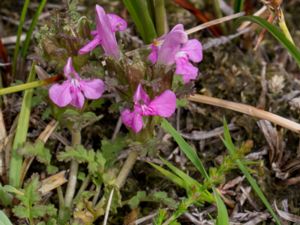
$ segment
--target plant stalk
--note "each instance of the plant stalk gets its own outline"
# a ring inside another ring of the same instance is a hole
[[[116,180],[115,184],[119,189],[122,188],[125,183],[126,180],[136,161],[138,156],[138,152],[134,150],[130,152],[119,174]]]
[[[167,19],[165,5],[165,0],[156,0],[154,1],[155,13],[155,19],[157,35],[160,36],[164,35],[167,31],[168,27],[167,23]]]
[[[70,169],[69,180],[65,196],[65,207],[71,208],[75,192],[77,181],[78,168],[79,166],[78,162],[76,160],[72,160],[71,163]],[[76,130],[72,130],[72,146],[74,147],[77,145],[81,144],[81,135],[80,131]]]
[[[121,189],[125,183],[126,180],[136,161],[138,156],[138,152],[134,150],[130,152],[117,178],[116,177],[115,186],[119,189]],[[101,205],[102,201],[100,200],[96,206],[95,209],[97,212],[101,207]]]
[[[55,82],[61,79],[61,77],[59,74],[58,76],[54,76],[44,80],[40,80],[31,82],[27,82],[27,83],[14,86],[5,88],[1,88],[0,91],[0,96],[2,95],[9,94],[25,90],[47,85]]]

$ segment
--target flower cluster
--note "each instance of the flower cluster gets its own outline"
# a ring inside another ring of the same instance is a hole
[[[128,110],[130,109],[125,109],[121,114],[122,121],[126,126],[131,128],[137,134],[143,127],[143,116],[154,116],[169,117],[175,112],[176,106],[176,95],[172,91],[168,90],[165,91],[160,95],[151,100],[148,94],[144,90],[140,84],[139,84],[133,98],[134,102],[134,106],[133,111]]]
[[[61,84],[54,84],[49,90],[49,95],[51,99],[54,103],[60,107],[64,107],[70,104],[71,105],[77,108],[82,108],[84,104],[84,98],[91,99],[95,100],[101,97],[105,89],[103,81],[100,79],[90,79],[92,80],[85,79],[81,79],[79,75],[75,70],[72,64],[72,58],[68,58],[67,63],[64,68],[64,73],[67,79]]]
[[[198,72],[198,68],[194,66],[190,61],[197,63],[201,61],[203,57],[202,52],[202,45],[198,40],[194,39],[189,40],[185,31],[182,24],[178,24],[166,35],[161,37],[154,42],[151,46],[152,50],[148,58],[153,64],[162,64],[167,66],[171,66],[176,64],[176,69],[175,74],[182,75],[184,83],[188,83],[192,80],[196,79]],[[163,41],[162,46],[158,45]]]
[[[100,5],[96,5],[96,30],[91,32],[94,37],[93,40],[88,43],[83,47],[79,50],[79,54],[85,54],[90,52],[99,45],[101,45],[106,55],[114,57],[115,59],[119,59],[120,55],[120,51],[119,50],[118,45],[115,34],[116,31],[124,31],[127,27],[127,22],[117,15],[113,14],[106,14],[104,10]]]
[[[189,40],[182,24],[178,24],[167,34],[155,40],[151,47],[151,52],[148,58],[153,65],[164,66],[167,71],[176,67],[175,73],[182,76],[185,84],[192,80],[196,79],[198,72],[198,68],[191,63],[199,63],[202,59],[202,44],[196,39]],[[155,90],[155,93],[161,93],[151,99],[141,84],[143,80],[138,80],[137,84],[131,84],[136,90],[133,96],[133,105],[132,109],[126,108],[122,110],[121,114],[122,122],[135,133],[140,132],[145,126],[145,117],[156,116],[167,118],[171,116],[176,110],[176,94],[167,87],[160,87],[160,91]],[[105,90],[104,82],[100,79],[82,79],[75,70],[72,63],[72,58],[69,57],[64,68],[64,73],[66,80],[61,84],[54,84],[49,90],[50,99],[59,107],[64,107],[70,105],[80,109],[84,107],[85,98],[94,100],[100,98]],[[126,21],[114,14],[107,14],[101,6],[96,5],[96,29],[90,33],[94,38],[81,48],[78,53],[79,55],[86,54],[94,50],[98,46],[102,47],[106,55],[116,61],[123,61],[116,38],[116,31],[124,31],[127,27]]]

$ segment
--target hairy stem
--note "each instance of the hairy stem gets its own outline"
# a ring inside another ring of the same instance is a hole
[[[77,180],[78,168],[79,165],[77,161],[73,160],[71,162],[70,170],[69,179],[65,196],[65,207],[66,207],[70,208],[72,205],[72,203],[75,192]],[[81,142],[81,136],[80,131],[74,131],[73,129],[72,134],[72,146],[75,147],[75,146],[80,144]]]
[[[119,189],[122,188],[125,183],[126,180],[136,161],[138,156],[138,152],[136,151],[131,151],[128,156],[117,178],[115,183],[116,185]]]
[[[117,178],[116,179],[115,184],[118,189],[121,189],[125,183],[126,180],[136,161],[138,156],[138,152],[134,150],[130,152]],[[96,216],[97,214],[97,210],[98,212],[101,207],[102,202],[102,198],[98,203],[95,208],[96,210]]]

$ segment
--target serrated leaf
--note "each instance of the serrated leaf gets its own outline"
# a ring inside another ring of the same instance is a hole
[[[143,201],[146,197],[147,196],[145,191],[138,191],[136,195],[129,200],[128,199],[127,204],[131,207],[129,208],[134,209],[138,207],[141,201]]]
[[[34,143],[26,143],[24,147],[19,150],[19,153],[24,156],[31,157],[36,157],[37,160],[41,163],[46,164],[44,165],[49,165],[51,160],[51,154],[49,149],[44,146],[44,142],[40,140],[38,140]]]
[[[107,162],[106,167],[110,167],[116,162],[118,154],[124,149],[127,145],[125,137],[118,137],[112,141],[110,140],[105,140],[105,139],[101,141],[101,151],[106,161]]]
[[[67,162],[72,160],[76,160],[79,163],[87,163],[88,165],[89,174],[99,176],[99,174],[103,173],[106,161],[103,156],[101,152],[94,153],[96,152],[94,151],[85,149],[83,145],[78,145],[74,147],[75,148],[67,146],[65,152],[60,152],[57,157],[58,160]]]
[[[51,216],[55,216],[57,211],[57,210],[54,205],[50,204],[46,205],[39,205],[33,206],[31,210],[32,212],[31,211],[32,218],[38,218],[46,216],[46,215]]]
[[[15,216],[22,219],[23,218],[29,218],[30,216],[30,210],[26,207],[19,205],[17,207],[16,205],[13,209],[13,214],[14,212]]]

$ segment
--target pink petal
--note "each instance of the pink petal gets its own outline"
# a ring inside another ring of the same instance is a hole
[[[191,80],[196,79],[198,72],[198,68],[193,66],[189,61],[187,57],[188,56],[178,56],[180,57],[176,57],[176,69],[175,73],[183,76],[184,83],[188,83]]]
[[[120,55],[119,49],[114,32],[113,31],[109,18],[102,7],[98,5],[96,5],[96,14],[97,14],[96,18],[98,35],[101,37],[101,44],[106,54],[106,55],[111,56],[117,59],[119,59]]]
[[[72,78],[72,75],[76,77],[76,78],[80,76],[78,74],[75,70],[72,63],[72,59],[73,58],[69,57],[66,64],[64,68],[64,73],[67,78]]]
[[[73,87],[72,94],[72,100],[70,104],[75,107],[81,109],[83,107],[84,103],[84,96],[80,90],[81,89]]]
[[[195,80],[196,79],[198,74],[197,73],[191,74],[193,73],[189,74],[182,74],[182,77],[185,84],[189,83],[191,80]]]
[[[97,99],[101,97],[105,89],[104,84],[104,82],[100,79],[95,79],[91,80],[82,80],[80,81],[80,85],[81,89],[84,94],[84,96],[88,99]]]
[[[136,133],[138,133],[143,127],[143,122],[142,117],[139,113],[133,112],[132,113],[129,109],[125,109],[121,114],[121,117],[122,121],[125,125],[126,126],[130,128]]]
[[[140,132],[142,130],[143,126],[143,119],[141,115],[137,113],[135,113],[133,119],[133,123],[132,130],[136,133]]]
[[[155,64],[156,63],[158,59],[158,55],[159,47],[156,45],[155,44],[151,44],[151,52],[148,57],[148,60],[151,61],[152,64]]]
[[[175,56],[176,54],[180,49],[182,45],[183,44],[187,42],[188,40],[187,34],[184,32],[183,27],[180,23],[179,25],[175,26],[165,37],[164,41],[159,51],[158,57],[158,61],[166,65],[170,65],[174,64],[175,60]]]
[[[191,61],[196,62],[200,62],[202,59],[203,58],[202,45],[198,40],[194,39],[190,40],[186,43],[184,45],[181,49],[181,51],[185,52],[188,56]]]
[[[127,27],[127,22],[122,18],[117,15],[113,14],[107,14],[108,17],[111,25],[112,29],[113,32],[120,31],[124,31]]]
[[[184,32],[184,28],[183,24],[178,24],[176,25],[172,28],[170,32],[177,31],[179,31]]]
[[[125,109],[125,110],[121,112],[121,117],[122,121],[125,125],[126,126],[128,127],[132,127],[133,121],[133,119],[134,113],[129,110],[130,109]]]
[[[49,92],[49,96],[52,101],[57,105],[60,107],[64,107],[68,105],[72,100],[71,91],[70,89],[71,85],[69,81],[67,80],[68,81],[64,81],[61,85],[59,84],[55,84],[50,87]]]
[[[92,37],[93,36],[99,35],[98,34],[97,30],[92,30],[91,33]]]
[[[152,111],[152,115],[157,115],[163,117],[169,117],[175,112],[176,108],[176,96],[173,91],[167,90],[166,90],[159,96],[157,96],[154,100],[153,99],[149,105],[149,108],[151,108],[153,112]]]
[[[136,104],[140,104],[142,100],[142,103],[147,104],[149,104],[150,100],[150,99],[148,95],[144,90],[145,89],[143,89],[141,84],[139,84],[134,95],[134,103]]]
[[[93,40],[89,42],[79,50],[79,53],[80,55],[89,53],[90,52],[94,49],[99,45],[101,44],[101,37],[100,39],[99,35],[96,35]]]

